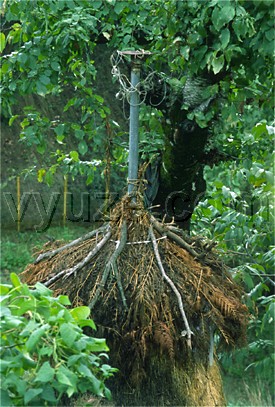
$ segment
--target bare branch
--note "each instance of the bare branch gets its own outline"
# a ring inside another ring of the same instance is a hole
[[[102,277],[101,281],[99,284],[93,299],[92,300],[89,305],[88,305],[91,310],[95,305],[101,292],[105,285],[108,278],[110,271],[115,268],[114,267],[116,261],[118,257],[121,253],[125,246],[127,241],[127,224],[125,219],[122,224],[121,230],[121,234],[120,239],[117,243],[115,250],[113,253],[110,257],[105,267]]]
[[[88,254],[81,262],[77,263],[74,267],[67,269],[63,270],[54,276],[43,285],[49,286],[50,285],[57,280],[62,276],[65,275],[66,278],[70,276],[71,274],[75,273],[85,266],[101,249],[109,239],[111,236],[111,228],[107,233],[102,239]]]
[[[106,224],[99,228],[90,232],[85,235],[80,237],[81,238],[76,239],[65,245],[56,249],[45,252],[40,254],[37,258],[34,263],[35,264],[39,263],[41,260],[52,257],[64,250],[74,246],[86,240],[95,236],[99,233],[104,232],[109,229],[109,224]]]

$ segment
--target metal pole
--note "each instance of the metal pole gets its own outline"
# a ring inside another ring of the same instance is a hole
[[[139,111],[139,98],[138,85],[140,81],[140,66],[141,62],[132,55],[131,85],[130,104],[130,113],[129,146],[129,154],[128,177],[128,194],[132,196],[135,201],[135,189],[138,176],[138,133]]]

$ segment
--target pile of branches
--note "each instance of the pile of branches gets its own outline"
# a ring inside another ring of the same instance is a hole
[[[142,200],[133,201],[126,195],[112,212],[110,222],[67,244],[55,241],[38,253],[35,262],[27,267],[23,274],[24,281],[31,285],[39,281],[55,291],[56,295],[65,294],[69,296],[73,306],[88,305],[92,311],[92,316],[98,327],[99,334],[107,338],[112,348],[116,349],[118,365],[120,356],[125,362],[128,356],[127,374],[133,382],[142,380],[142,367],[152,347],[157,349],[177,364],[177,355],[195,351],[199,355],[207,355],[208,359],[207,363],[212,364],[214,355],[213,336],[216,331],[227,345],[241,345],[245,340],[245,335],[248,319],[248,309],[242,302],[242,290],[232,279],[226,268],[216,255],[213,243],[208,243],[199,238],[191,238],[172,224],[167,224],[158,220],[143,208]],[[134,377],[138,371],[139,377]]]

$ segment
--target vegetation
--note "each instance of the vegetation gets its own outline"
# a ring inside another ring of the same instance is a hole
[[[232,399],[234,384],[242,379],[245,371],[245,379],[253,382],[258,390],[254,400],[250,400],[250,405],[272,405],[274,360],[273,348],[274,344],[273,328],[274,322],[274,213],[273,152],[272,140],[275,128],[262,122],[240,136],[230,140],[232,154],[238,155],[238,160],[225,162],[211,168],[207,166],[205,173],[207,188],[205,199],[200,202],[196,209],[192,219],[192,228],[193,232],[214,240],[217,244],[216,248],[220,255],[229,267],[235,279],[241,283],[246,292],[245,300],[250,309],[252,317],[248,329],[248,346],[228,353],[220,352],[220,361],[227,376],[226,382],[231,389],[228,393],[228,400]],[[244,397],[240,392],[237,396],[239,401]],[[250,389],[248,382],[241,387]],[[241,405],[248,405],[245,399]],[[236,153],[239,148],[240,152]]]
[[[65,394],[69,397],[89,391],[97,396],[110,398],[110,392],[103,382],[117,370],[106,364],[108,356],[105,352],[109,350],[104,339],[98,339],[85,335],[82,328],[87,327],[96,329],[94,322],[89,318],[90,309],[84,306],[71,309],[68,308],[71,304],[67,296],[61,295],[54,299],[52,291],[38,282],[33,289],[21,283],[17,275],[12,273],[10,277],[12,284],[1,284],[1,406],[54,405],[60,405],[64,399]]]
[[[141,154],[149,160],[166,147],[165,161],[170,174],[174,170],[169,148],[174,131],[186,119],[200,126],[196,134],[201,143],[203,134],[205,143],[201,145],[194,172],[202,174],[202,166],[207,187],[205,197],[197,188],[194,199],[197,206],[192,218],[191,233],[217,241],[216,249],[236,280],[244,286],[246,293],[245,300],[252,315],[248,333],[248,346],[229,354],[219,350],[220,359],[225,370],[239,379],[245,371],[250,379],[261,379],[270,390],[273,370],[274,274],[273,140],[274,134],[273,109],[273,77],[274,13],[273,2],[268,0],[194,1],[159,0],[151,1],[85,0],[21,2],[17,0],[2,1],[3,13],[0,47],[3,53],[1,70],[3,102],[2,113],[11,126],[20,123],[20,140],[36,152],[36,167],[29,170],[37,172],[37,179],[52,184],[57,171],[69,172],[74,176],[86,174],[88,184],[95,182],[95,173],[112,174],[107,180],[110,186],[112,180],[118,181],[125,169],[128,153],[124,126],[112,115],[112,106],[107,103],[96,82],[98,67],[93,58],[102,43],[112,51],[143,48],[153,53],[145,64],[145,76],[151,68],[158,73],[163,72],[167,93],[163,96],[163,88],[154,106],[143,106],[141,114]],[[26,106],[23,112],[16,109],[17,98],[35,93],[53,104],[65,94],[67,98],[59,118],[46,116],[35,106]],[[207,81],[200,92],[205,109],[193,104],[195,81],[198,77]],[[187,87],[190,76],[193,80],[189,98],[182,99],[182,89]],[[192,178],[190,170],[185,173],[192,191],[198,178]],[[176,161],[186,161],[181,149],[176,149],[180,154]],[[191,157],[191,147],[184,138],[184,146],[188,145],[187,155]],[[72,111],[77,113],[77,120],[73,119]],[[167,117],[174,126],[167,126]],[[165,95],[164,107],[160,102]]]

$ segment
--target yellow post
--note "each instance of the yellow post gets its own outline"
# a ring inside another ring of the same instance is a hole
[[[64,228],[66,224],[67,212],[67,195],[68,181],[68,177],[66,174],[64,177],[64,191],[63,208],[63,226]]]
[[[20,232],[21,209],[20,200],[21,202],[20,185],[20,178],[21,177],[17,176],[17,231]]]

